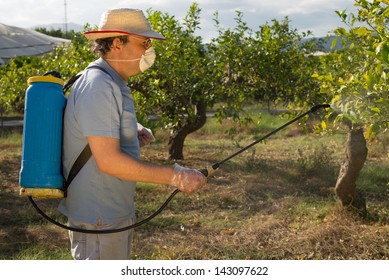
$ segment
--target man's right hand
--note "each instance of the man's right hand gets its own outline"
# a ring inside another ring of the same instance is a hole
[[[207,178],[199,171],[195,169],[186,168],[181,166],[175,163],[174,168],[174,175],[171,184],[175,186],[181,191],[187,194],[191,194],[201,188],[206,184]]]

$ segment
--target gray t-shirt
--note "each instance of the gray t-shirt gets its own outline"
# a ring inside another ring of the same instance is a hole
[[[113,68],[108,65],[103,59],[98,59],[87,67],[94,65],[101,67],[107,71],[110,75],[99,69],[93,68],[85,70],[80,78],[76,81],[68,98],[64,116],[63,146],[62,159],[64,176],[67,177],[73,164],[87,143],[86,136],[100,136],[120,139],[121,151],[135,158],[140,158],[140,150],[137,135],[137,121],[134,106],[134,100],[126,83]],[[92,156],[74,179],[69,187],[66,198],[62,199],[58,210],[71,219],[88,223],[109,224],[118,222],[135,216],[134,202],[135,182],[126,181],[100,172],[97,167],[95,160]]]

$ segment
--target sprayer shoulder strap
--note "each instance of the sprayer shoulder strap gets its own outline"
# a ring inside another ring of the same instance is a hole
[[[73,180],[92,155],[89,144],[87,144],[78,157],[72,167],[69,173],[69,175],[64,185],[65,193]]]
[[[92,155],[89,144],[88,143],[79,155],[73,165],[70,171],[67,179],[64,184],[65,195],[66,197],[67,190],[73,180]],[[72,86],[77,79],[81,77],[82,73],[78,73],[71,77],[64,87],[64,93]],[[104,68],[97,66],[92,66],[87,69],[94,68],[96,68],[104,72],[110,76],[111,76]]]
[[[74,74],[67,82],[63,87],[63,92],[66,93],[77,80],[82,76],[83,72],[79,72],[79,73]],[[92,68],[98,69],[104,72],[110,76],[111,78],[111,76],[108,72],[108,71],[101,67],[96,65],[91,66],[87,67],[87,69],[94,69]]]

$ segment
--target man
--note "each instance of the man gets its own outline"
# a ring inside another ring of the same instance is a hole
[[[178,166],[162,166],[140,160],[140,146],[150,143],[154,138],[148,130],[137,124],[133,98],[127,84],[128,77],[146,70],[154,63],[155,55],[151,40],[165,40],[163,36],[151,29],[142,11],[130,9],[117,9],[108,11],[102,15],[98,30],[83,33],[89,40],[94,41],[94,51],[100,58],[88,66],[74,85],[69,96],[64,118],[63,168],[65,179],[76,159],[85,146],[89,144],[92,156],[72,182],[67,192],[67,197],[60,202],[59,210],[68,217],[69,226],[78,228],[100,230],[120,228],[134,224],[134,202],[135,182],[144,182],[174,185],[185,193],[190,194],[202,187],[206,182],[206,178],[199,171]],[[73,259],[129,259],[132,231],[108,234],[88,234],[69,231]]]

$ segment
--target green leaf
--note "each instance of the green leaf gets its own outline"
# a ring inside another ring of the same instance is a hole
[[[335,37],[333,40],[330,48],[333,49],[336,47],[338,39],[338,37]]]
[[[386,44],[384,44],[382,48],[381,55],[382,58],[385,63],[389,64],[389,46]]]
[[[364,37],[370,34],[372,32],[365,27],[357,27],[359,28],[355,28],[354,31],[355,34],[361,37]]]
[[[321,123],[322,129],[325,130],[326,130],[327,126],[326,122],[323,120]]]

